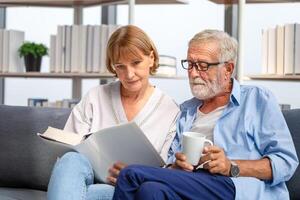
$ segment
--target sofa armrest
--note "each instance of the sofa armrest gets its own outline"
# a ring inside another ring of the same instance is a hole
[[[283,113],[284,116],[292,136],[293,140],[297,152],[298,160],[300,157],[300,109],[294,109],[290,110],[284,110]],[[290,194],[291,199],[300,199],[300,192],[299,188],[300,182],[300,170],[299,165],[295,173],[291,179],[287,182],[287,186]]]
[[[61,144],[46,142],[36,135],[36,133],[45,131],[48,126],[63,128],[64,125],[70,113],[70,109],[46,108],[39,108],[15,106],[10,106],[0,105],[0,186],[7,187],[16,187],[46,190],[53,165],[58,157],[71,150],[69,147]]]

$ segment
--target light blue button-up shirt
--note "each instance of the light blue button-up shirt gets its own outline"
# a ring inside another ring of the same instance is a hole
[[[284,200],[289,198],[289,194],[285,182],[291,178],[299,163],[295,149],[289,130],[275,98],[270,91],[256,86],[243,86],[233,79],[233,87],[230,98],[230,102],[217,122],[215,126],[213,134],[214,140],[214,145],[223,148],[228,158],[234,160],[256,160],[267,156],[271,161],[273,179],[270,181],[264,181],[251,177],[244,177],[232,178],[236,189],[236,199],[244,200],[249,199],[257,200],[260,199],[265,200],[272,199]],[[174,152],[181,152],[181,142],[182,132],[190,130],[197,115],[197,111],[203,102],[195,98],[193,98],[181,104],[181,113],[177,125],[177,133],[171,147],[169,154],[170,155],[169,162],[175,161]]]

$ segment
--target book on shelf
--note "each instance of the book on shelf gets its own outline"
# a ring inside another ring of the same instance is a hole
[[[48,99],[42,98],[29,98],[28,101],[28,106],[33,107],[47,107],[48,105]]]
[[[96,51],[96,55],[97,54],[100,55],[99,61],[100,62],[95,64],[99,67],[99,72],[101,73],[105,73],[106,71],[106,53],[107,45],[109,37],[109,26],[107,25],[101,25],[100,31],[100,50],[99,54]]]
[[[65,37],[65,26],[63,26],[59,25],[58,27],[57,25],[57,31],[56,44],[56,48],[55,71],[56,73],[60,73],[63,72],[64,64],[65,53],[64,49]]]
[[[71,58],[72,44],[71,46],[72,40],[72,27],[70,26],[66,26],[66,30],[65,45],[65,57],[64,68],[64,72],[71,72]]]
[[[155,75],[173,76],[176,76],[177,72],[176,63],[176,57],[172,56],[164,55],[159,55],[159,67],[158,67],[156,72]]]
[[[276,73],[279,75],[284,75],[284,26],[282,26],[278,25],[277,27],[276,25]]]
[[[79,71],[80,73],[84,73],[86,72],[87,58],[87,36],[88,26],[84,25],[80,25],[82,26],[79,26],[80,31],[79,36],[80,40],[79,47]]]
[[[53,102],[49,101],[45,98],[28,98],[27,103],[28,101],[28,106],[35,107],[48,107],[65,108],[72,108],[79,103],[80,99],[69,99],[57,100]]]
[[[267,68],[267,74],[276,74],[276,42],[277,42],[276,37],[276,29],[274,28],[269,28],[268,31],[268,57]]]
[[[53,102],[48,102],[48,103],[44,105],[44,107],[48,107],[63,108],[71,108],[71,109],[76,105],[79,103],[80,99],[65,99],[61,100],[57,100]]]
[[[61,107],[64,108],[72,108],[79,103],[80,99],[63,99],[61,102]]]
[[[284,74],[290,74],[288,75],[294,74],[294,47],[295,39],[294,41],[295,33],[295,24],[286,24],[284,27],[284,36],[285,34],[284,41]]]
[[[19,56],[18,50],[19,48],[22,44],[24,42],[25,34],[23,31],[13,30],[4,30],[2,31],[3,35],[3,38],[1,50],[2,56],[1,55],[2,61],[0,61],[2,64],[2,72],[24,72],[24,63],[23,59]]]
[[[109,168],[116,162],[122,162],[128,164],[140,164],[159,167],[165,164],[163,160],[148,139],[143,132],[133,121],[129,123],[123,124],[103,129],[93,133],[85,135],[81,135],[74,133],[50,127],[43,133],[38,135],[45,139],[59,142],[70,145],[75,150],[86,156],[89,160],[95,173],[95,178],[100,181],[105,182],[108,175]]]
[[[50,71],[51,73],[55,73],[56,57],[56,35],[51,35],[50,38],[50,42],[49,57],[49,65]]]
[[[167,55],[159,55],[159,65],[162,66],[176,66],[176,57]]]
[[[291,105],[289,104],[279,104],[281,110],[290,110],[291,109]]]
[[[78,25],[73,25],[72,28],[72,36],[71,53],[71,72],[75,73],[80,71],[80,67],[79,52],[80,44],[79,46],[80,40],[79,42],[80,34],[80,26]]]
[[[87,31],[87,51],[86,60],[87,58],[86,63],[86,71],[90,73],[91,72],[93,72],[93,44],[94,40],[93,42],[94,36],[94,30],[93,26],[90,26],[89,24]]]
[[[263,29],[262,32],[262,74],[267,74],[268,72],[268,31],[267,29]]]
[[[177,75],[177,71],[176,67],[172,66],[160,66],[157,70],[155,74],[155,75],[170,76],[175,76]]]
[[[100,53],[101,49],[101,29],[106,25],[97,25],[93,27],[93,44],[92,61],[92,72],[97,73],[101,72],[100,71],[100,69],[101,61],[100,63],[101,55]]]
[[[295,24],[295,41],[294,46],[295,44],[294,59],[294,73],[296,74],[300,74],[300,24]]]

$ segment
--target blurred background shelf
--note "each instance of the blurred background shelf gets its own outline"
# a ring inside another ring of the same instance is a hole
[[[53,1],[47,0],[0,0],[0,6],[37,6],[58,7],[68,7],[81,6],[86,7],[99,5],[103,5],[124,4],[128,4],[128,0],[51,0]],[[188,0],[136,0],[134,4],[183,4],[188,3]]]
[[[68,78],[89,79],[112,79],[116,78],[114,75],[110,74],[89,73],[49,73],[31,72],[28,72],[24,73],[0,73],[0,77],[7,77],[14,78],[12,77],[19,78]],[[178,76],[158,75],[154,75],[150,77],[152,78],[156,78],[171,79],[187,79],[187,77],[185,76]]]
[[[300,2],[299,0],[246,0],[246,3],[287,3]],[[217,4],[237,4],[238,2],[238,0],[208,0]]]
[[[270,80],[287,81],[299,81],[300,79],[300,75],[249,75],[242,78],[245,80]]]

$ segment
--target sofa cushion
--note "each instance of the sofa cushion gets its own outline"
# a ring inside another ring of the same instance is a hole
[[[294,109],[290,110],[287,110],[283,111],[284,116],[292,136],[294,144],[296,148],[298,159],[300,158],[300,109]],[[300,184],[300,171],[299,167],[298,167],[293,177],[287,182],[287,186],[290,194],[291,199],[300,199],[300,192],[299,188]]]
[[[0,199],[3,200],[45,200],[47,199],[45,191],[33,190],[27,189],[9,188],[1,188],[0,186]]]
[[[64,125],[70,113],[70,109],[44,108],[39,108],[15,106],[10,106],[0,105],[0,177],[0,186],[7,187],[14,187],[35,189],[42,190],[46,190],[54,163],[59,156],[70,150],[69,146],[53,142],[47,142],[37,136],[37,132],[44,132],[48,126],[63,128]]]

